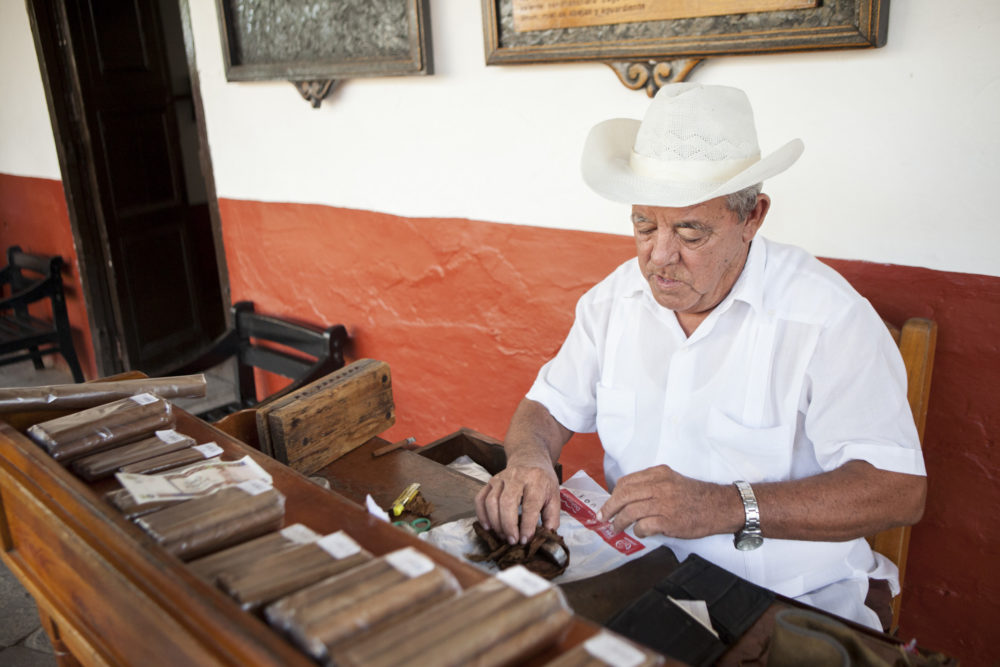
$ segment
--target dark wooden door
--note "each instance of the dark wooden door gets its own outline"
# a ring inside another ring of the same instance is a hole
[[[92,192],[94,212],[89,222],[98,226],[98,249],[105,263],[110,307],[122,367],[156,373],[158,368],[175,363],[218,334],[225,322],[209,210],[198,168],[197,143],[182,140],[195,125],[186,61],[176,59],[177,48],[184,54],[177,0],[71,0],[62,4],[78,96],[82,159]]]

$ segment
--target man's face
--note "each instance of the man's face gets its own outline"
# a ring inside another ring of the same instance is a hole
[[[654,297],[661,306],[683,314],[706,314],[722,301],[735,283],[743,268],[750,244],[766,213],[769,203],[767,195],[759,195],[756,209],[743,222],[727,207],[725,196],[696,205],[682,208],[634,205],[631,211],[640,268],[648,281]]]

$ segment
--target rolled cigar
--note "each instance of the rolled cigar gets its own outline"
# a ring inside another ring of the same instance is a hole
[[[132,495],[127,489],[122,488],[105,494],[105,499],[125,516],[125,518],[131,519],[148,514],[179,503],[188,501],[190,499],[172,499],[142,503],[138,503]]]
[[[124,445],[120,445],[108,450],[80,458],[72,462],[70,466],[74,473],[88,481],[93,481],[110,476],[124,466],[140,461],[149,459],[195,445],[196,441],[191,437],[182,435],[172,430],[158,432],[155,436]]]
[[[254,496],[237,487],[229,487],[208,496],[165,508],[136,519],[136,523],[169,551],[183,560],[190,560],[277,529],[283,520],[285,499],[280,492],[272,488]]]
[[[223,573],[239,571],[267,556],[284,552],[306,543],[314,542],[321,536],[301,524],[294,524],[279,531],[273,532],[212,554],[199,558],[188,563],[198,576],[216,584],[217,577]]]
[[[408,577],[391,567],[382,571],[372,571],[366,576],[352,572],[345,579],[346,586],[332,594],[328,592],[338,587],[339,581],[325,588],[327,592],[326,597],[316,600],[313,604],[300,608],[291,610],[291,618],[287,619],[284,627],[300,626],[308,624],[347,608],[372,595],[389,587],[403,583]]]
[[[459,586],[449,571],[436,567],[429,572],[393,585],[389,585],[366,596],[357,599],[336,613],[317,619],[300,627],[293,627],[292,637],[313,657],[320,660],[326,656],[330,648],[353,635],[382,625],[404,614],[417,613],[428,603],[436,603],[455,596],[458,592]]]
[[[438,607],[443,606],[456,599],[456,592],[448,590],[443,590],[418,602],[411,603],[404,609],[381,620],[365,629],[346,637],[334,644],[326,646],[326,652],[318,659],[326,665],[339,665],[337,661],[333,656],[334,652],[340,653],[347,650],[353,645],[367,641],[371,636],[379,636],[386,637],[384,633],[400,622],[405,620],[412,615],[421,615]]]
[[[56,460],[65,462],[143,438],[158,430],[173,428],[175,421],[171,404],[164,400],[145,393],[139,397],[123,399],[34,425],[27,429],[27,434]]]
[[[266,557],[237,574],[223,573],[218,578],[219,586],[239,602],[243,609],[253,611],[268,603],[330,576],[358,567],[374,557],[366,550],[339,560],[314,543],[302,545],[288,551]]]
[[[527,624],[513,634],[502,638],[488,648],[481,651],[473,658],[462,658],[460,663],[451,663],[481,667],[500,667],[504,665],[519,664],[525,659],[557,641],[560,636],[572,621],[573,615],[569,610],[561,608],[546,614]]]
[[[292,624],[303,622],[301,617],[309,613],[318,614],[332,613],[344,607],[343,600],[348,599],[359,588],[374,580],[387,575],[397,581],[402,577],[383,557],[369,561],[345,573],[331,576],[286,596],[269,605],[265,611],[266,618],[272,626],[282,630],[288,631]]]
[[[151,474],[174,469],[189,464],[203,461],[208,458],[204,452],[194,447],[188,447],[131,463],[120,467],[118,472],[138,474]]]
[[[46,410],[75,410],[93,407],[138,394],[147,393],[154,394],[162,398],[196,398],[206,396],[207,385],[204,373],[180,376],[88,383],[53,385],[33,387],[0,388],[0,413]]]
[[[170,403],[152,395],[147,394],[116,400],[39,423],[27,430],[36,433],[41,433],[43,437],[67,441],[74,440],[89,434],[96,424],[112,425],[126,423],[148,416],[162,413],[166,409],[164,405]]]
[[[50,451],[50,455],[56,460],[65,463],[70,462],[85,455],[95,453],[109,449],[119,444],[126,444],[148,436],[156,431],[172,428],[176,423],[172,412],[167,414],[151,416],[125,424],[116,425],[112,427],[100,426],[87,436],[64,444],[59,444]]]
[[[515,604],[524,596],[498,580],[490,579],[470,588],[456,599],[437,606],[419,615],[396,623],[391,630],[391,637],[378,633],[350,645],[343,650],[334,650],[331,654],[336,664],[353,665],[384,664],[401,664],[411,656],[427,652],[457,633],[463,633],[465,625],[483,617],[489,617]]]
[[[561,629],[572,615],[564,607],[559,589],[551,588],[546,591],[529,597],[520,597],[516,603],[506,606],[497,612],[482,616],[477,614],[474,621],[459,625],[458,632],[433,647],[435,664],[460,666],[470,664],[473,659],[478,659],[487,664],[487,655],[493,650],[510,652],[511,648],[500,646],[510,640],[522,630],[534,624],[542,624],[548,617],[559,617],[562,610],[566,615],[558,620],[563,624],[554,629]],[[417,660],[421,654],[410,651],[411,647],[407,645],[402,652],[412,659]],[[384,664],[403,664],[395,660]],[[551,631],[553,626],[547,625],[547,629]]]

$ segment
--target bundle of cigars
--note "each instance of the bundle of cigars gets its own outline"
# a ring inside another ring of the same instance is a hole
[[[506,665],[515,663],[557,641],[573,617],[560,590],[520,566],[462,591],[453,574],[411,546],[375,558],[342,531],[321,537],[301,524],[297,524],[188,563],[195,573],[225,591],[247,611],[259,614],[268,624],[319,663],[329,665]]]
[[[212,443],[198,444],[194,439],[175,430],[176,420],[172,404],[163,398],[149,393],[142,393],[101,404],[33,425],[25,433],[55,459],[86,481],[91,482],[110,477],[119,472],[145,474],[173,470],[217,456],[222,450]]]

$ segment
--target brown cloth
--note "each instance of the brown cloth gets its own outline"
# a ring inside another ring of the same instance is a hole
[[[501,570],[516,565],[522,565],[534,573],[547,579],[552,579],[563,573],[569,565],[569,550],[562,537],[555,532],[543,527],[537,529],[532,539],[525,545],[518,543],[511,545],[502,539],[492,530],[486,530],[477,520],[473,525],[474,530],[486,549],[486,554],[470,554],[466,557],[475,562],[493,561]],[[553,553],[557,553],[560,548],[565,555],[565,559],[562,563]]]

